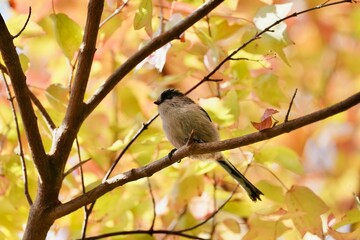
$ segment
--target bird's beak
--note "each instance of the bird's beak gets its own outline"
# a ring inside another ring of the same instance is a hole
[[[155,103],[153,104],[159,105],[161,103],[159,102],[161,101],[157,100],[153,102]]]

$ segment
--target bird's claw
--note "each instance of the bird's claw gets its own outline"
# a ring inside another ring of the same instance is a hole
[[[175,152],[176,152],[177,148],[175,148],[171,150],[168,154],[168,158],[171,160],[172,157]]]

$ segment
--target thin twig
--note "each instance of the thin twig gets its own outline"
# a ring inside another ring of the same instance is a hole
[[[68,84],[67,84],[68,86],[69,94],[71,94],[72,84],[73,83],[75,70],[79,59],[80,53],[82,50],[83,45],[81,45],[79,50],[77,52],[74,64],[73,65],[69,59],[69,64],[71,67],[71,71],[69,77]]]
[[[286,20],[291,18],[296,17],[305,13],[334,5],[339,4],[346,3],[350,3],[353,1],[351,0],[343,0],[341,1],[340,1],[329,3],[326,2],[317,6],[302,11],[296,12],[283,18],[281,18],[261,31],[257,33],[250,39],[244,43],[225,58],[206,76],[205,75],[204,79],[208,79],[209,78],[213,75],[228,61],[232,59],[234,55],[236,55],[239,51],[243,49],[251,43],[256,40],[261,38],[262,35],[267,32],[272,32],[272,28],[280,23],[285,21]]]
[[[208,1],[170,29],[161,34],[150,41],[143,47],[127,59],[96,91],[87,101],[85,106],[84,114],[86,118],[108,94],[122,79],[144,59],[152,53],[174,39],[178,39],[181,34],[200,20],[224,1],[225,0],[211,0],[213,1]]]
[[[27,19],[21,30],[17,34],[13,36],[13,40],[14,39],[20,36],[21,34],[25,29],[30,19],[31,15],[31,6],[29,6],[29,10]]]
[[[81,232],[81,237],[82,235],[81,239],[85,239],[86,238],[86,234],[89,218],[94,206],[94,204],[91,204],[88,208],[86,205],[83,207],[84,215],[82,227]]]
[[[80,146],[79,144],[78,137],[76,137],[75,140],[76,145],[77,149],[78,158],[79,162],[78,164],[80,169],[81,183],[82,189],[82,193],[85,194],[86,192],[84,180],[83,170],[82,166],[82,162]],[[86,205],[83,207],[84,213],[84,221],[88,219],[90,214]],[[82,238],[83,240],[86,236],[86,229],[87,225],[84,225],[84,227],[82,233]]]
[[[215,174],[214,175],[213,193],[213,209],[216,209],[217,207],[217,201],[216,197],[217,187],[217,182]],[[216,224],[216,215],[214,215],[214,217],[212,219],[212,224],[210,236],[213,236],[215,232]]]
[[[75,170],[81,165],[82,165],[91,160],[91,158],[84,160],[81,162],[75,165],[66,171],[63,175],[64,178],[69,174]]]
[[[293,103],[297,93],[297,88],[296,88],[291,100],[291,101],[288,108],[287,114],[286,114],[284,122],[288,122],[289,118],[289,116]]]
[[[122,157],[126,152],[129,148],[136,140],[141,134],[144,130],[146,130],[151,123],[157,118],[159,114],[155,114],[150,120],[145,123],[142,124],[142,126],[130,141],[120,153],[113,163],[112,165],[107,172],[103,179],[103,182],[107,180],[111,174]]]
[[[269,172],[282,186],[287,192],[289,189],[281,179],[273,172],[268,168],[260,164],[256,164],[256,166],[260,167]]]
[[[100,28],[107,22],[112,18],[121,12],[122,9],[127,5],[130,0],[125,0],[123,4],[121,6],[116,9],[115,10],[115,11],[104,20],[100,23],[99,28]]]
[[[157,214],[156,216],[156,204],[152,188],[151,183],[149,178],[147,178],[148,185],[149,191],[151,197],[153,209],[153,217],[151,225],[149,229],[149,231],[153,231],[154,229],[155,222]]]
[[[28,94],[31,100],[39,110],[47,125],[50,130],[52,131],[57,128],[55,124],[46,110],[42,104],[36,96],[32,93],[30,89],[28,89]]]
[[[233,196],[236,192],[239,186],[240,185],[237,185],[222,205],[209,216],[204,220],[198,224],[195,225],[191,227],[179,230],[154,230],[151,228],[148,230],[143,230],[125,231],[115,232],[108,234],[104,234],[96,236],[85,238],[82,239],[98,239],[107,237],[124,235],[141,234],[151,234],[149,235],[158,234],[163,234],[180,236],[185,237],[191,239],[196,239],[205,240],[205,239],[200,237],[189,235],[184,233],[195,229],[203,225],[209,221],[211,219],[231,200]]]
[[[28,185],[28,181],[26,164],[24,156],[23,148],[19,126],[18,120],[15,108],[14,101],[13,103],[14,98],[11,93],[8,83],[7,83],[5,74],[2,72],[4,84],[6,89],[8,100],[10,104],[12,111],[13,116],[16,127],[17,136],[18,140],[19,148],[19,155],[22,168],[23,175],[24,181],[24,193],[27,199],[29,205],[32,206],[33,202],[29,192]]]
[[[209,77],[211,76],[207,77],[204,78],[188,90],[185,93],[186,96],[188,94],[194,90],[198,87],[205,82],[219,82],[223,80],[221,79],[212,79]]]
[[[81,156],[81,152],[79,143],[78,138],[77,136],[75,139],[75,141],[77,149],[77,151],[79,163],[78,163],[80,171],[81,181],[82,191],[84,195],[86,191],[85,188],[84,177],[82,164],[83,162]]]
[[[205,20],[207,24],[208,32],[209,37],[212,37],[212,34],[210,22],[210,18],[208,14],[205,16]],[[203,0],[203,4],[205,1],[206,0]]]
[[[108,170],[103,179],[103,183],[104,182],[108,179],[118,163],[126,152],[130,147],[136,140],[141,134],[144,130],[146,130],[149,125],[157,118],[159,114],[155,114],[148,122],[142,124],[142,126],[130,141],[125,147],[119,154]],[[90,215],[96,203],[96,201],[95,201],[90,204],[86,211],[88,211],[87,212],[83,222],[83,234],[85,234],[89,218]]]
[[[173,220],[168,226],[168,229],[166,230],[172,231],[176,228],[178,224],[183,218],[187,212],[188,210],[187,206],[184,206],[184,207],[176,219],[177,220]],[[168,236],[166,235],[160,240],[164,240],[167,239]]]
[[[213,218],[217,213],[221,211],[224,206],[230,201],[236,192],[239,186],[238,183],[235,188],[233,190],[230,195],[225,201],[224,203],[217,208],[217,210],[216,210],[204,220],[201,222],[191,227],[180,230],[178,231],[181,232],[187,232],[195,229],[203,225]]]
[[[162,234],[178,236],[183,237],[190,239],[204,240],[208,240],[210,239],[195,236],[184,233],[178,231],[160,230],[155,230],[151,231],[147,230],[134,230],[132,231],[124,231],[116,232],[105,234],[95,236],[84,238],[84,240],[90,240],[106,238],[114,236],[134,235],[144,234],[148,234],[152,235],[157,234]]]

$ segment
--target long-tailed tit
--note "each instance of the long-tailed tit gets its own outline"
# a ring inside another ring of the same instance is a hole
[[[219,141],[219,135],[217,130],[206,111],[197,104],[191,99],[175,89],[169,89],[164,91],[154,103],[158,106],[159,113],[163,123],[163,127],[166,137],[177,149],[186,144],[193,131],[192,140],[199,143]],[[216,160],[246,191],[251,199],[254,201],[261,200],[259,196],[264,194],[258,189],[237,170],[232,163],[225,159],[221,153],[218,152],[214,153],[191,156],[192,157],[200,159],[207,159],[211,158]]]

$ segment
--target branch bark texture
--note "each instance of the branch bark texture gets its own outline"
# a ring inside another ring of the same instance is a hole
[[[21,67],[20,61],[13,41],[13,37],[8,30],[2,16],[0,14],[0,52],[7,68],[8,75],[9,75],[14,92],[19,108],[25,131],[31,151],[33,160],[38,170],[42,182],[49,177],[47,158],[43,145],[37,122],[37,119],[29,95],[27,94],[28,88],[26,81],[26,77]]]
[[[87,102],[87,105],[85,113],[86,116],[90,114],[97,106],[107,95],[116,85],[124,77],[144,59],[148,56],[153,52],[172,40],[179,38],[182,33],[204,17],[224,1],[225,0],[210,0],[204,4],[191,14],[172,28],[160,35],[151,40],[148,44],[138,51],[133,55],[116,70]]]
[[[265,131],[257,132],[240,137],[216,142],[186,145],[177,150],[170,159],[168,157],[164,157],[154,162],[139,168],[133,169],[109,179],[85,194],[73,200],[58,206],[51,212],[56,219],[72,212],[81,207],[91,203],[106,193],[129,182],[138,180],[145,177],[150,177],[157,172],[190,155],[195,154],[201,154],[227,150],[236,148],[269,139],[292,131],[315,122],[319,121],[344,111],[360,103],[360,91],[350,97],[338,103],[324,109],[317,111],[296,119],[285,122]]]

